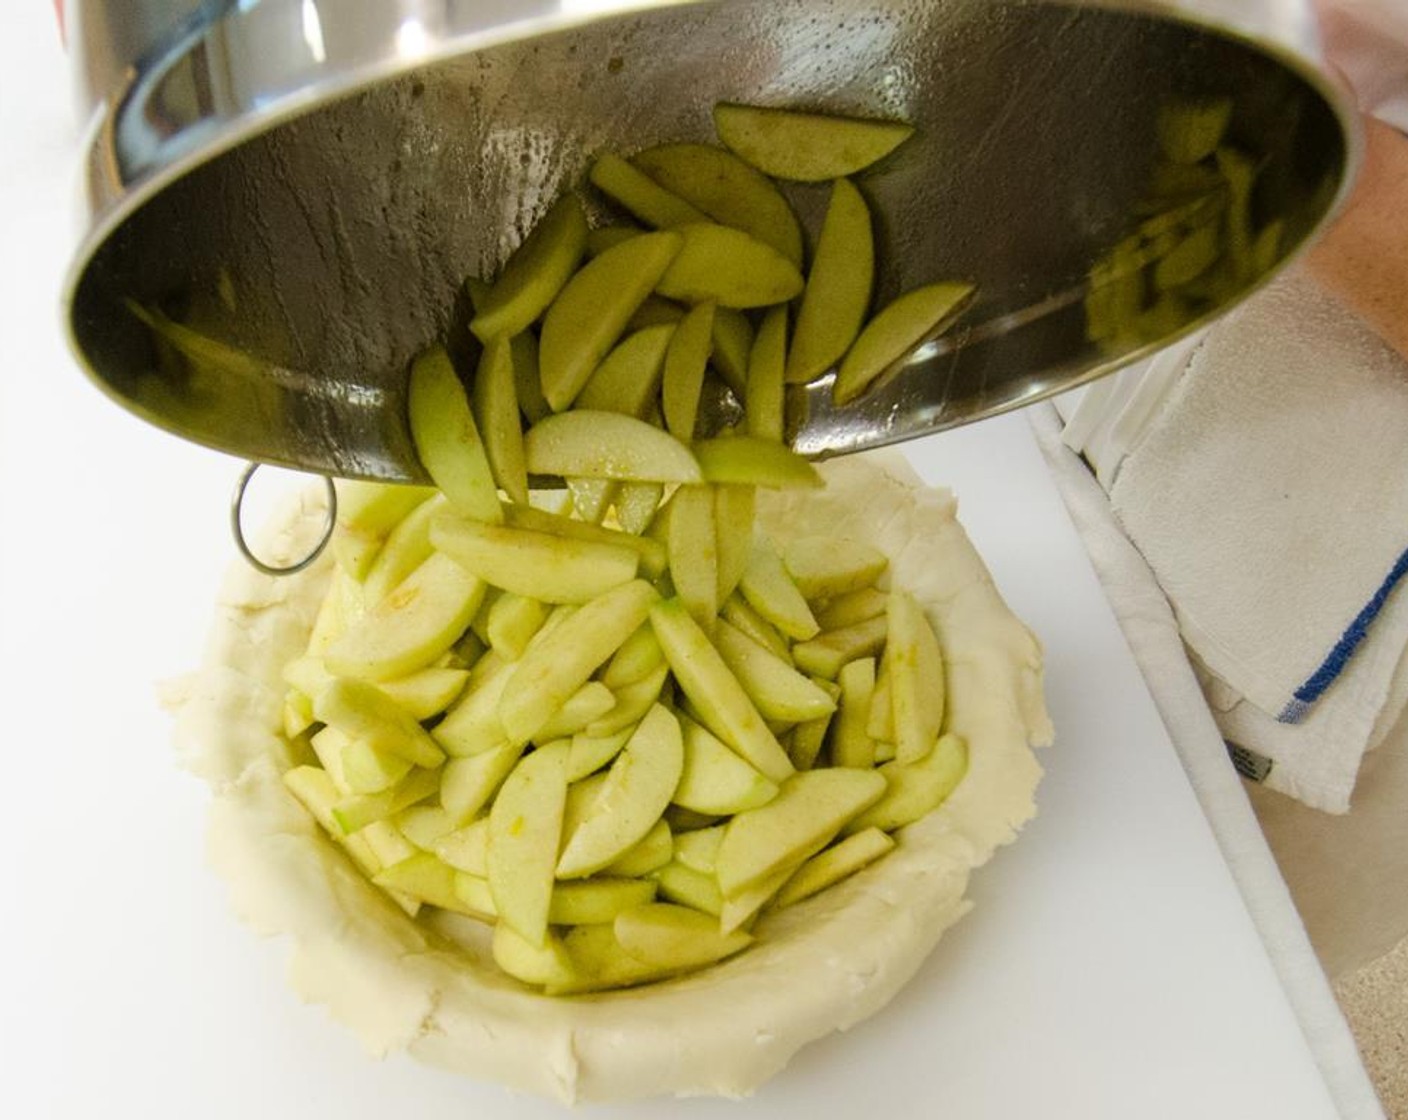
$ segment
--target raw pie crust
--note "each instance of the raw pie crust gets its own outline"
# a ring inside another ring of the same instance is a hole
[[[760,919],[755,944],[738,956],[690,976],[626,991],[568,998],[538,995],[496,970],[478,924],[439,913],[429,922],[411,920],[363,877],[285,790],[279,777],[295,760],[281,733],[282,665],[303,651],[331,568],[325,560],[299,576],[272,579],[238,564],[225,580],[204,666],[178,690],[177,742],[186,759],[213,787],[210,851],[242,918],[263,933],[289,935],[294,943],[290,980],[304,999],[325,1004],[378,1056],[400,1049],[432,1064],[564,1101],[619,1101],[663,1094],[742,1096],[774,1076],[804,1044],[872,1016],[913,975],[944,931],[971,908],[964,895],[969,876],[1035,814],[1033,796],[1041,771],[1030,747],[1048,744],[1052,731],[1043,700],[1040,644],[1006,606],[955,516],[956,503],[947,491],[926,488],[901,456],[883,452],[824,463],[825,491],[759,493],[759,524],[778,542],[820,532],[870,542],[890,556],[889,579],[922,601],[941,638],[948,673],[949,727],[970,742],[970,771],[942,808],[897,834],[898,846],[877,863],[819,895]],[[322,524],[321,488],[298,501],[266,536],[265,555],[297,555]]]

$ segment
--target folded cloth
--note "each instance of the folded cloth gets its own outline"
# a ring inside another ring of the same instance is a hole
[[[1408,565],[1408,365],[1305,275],[1297,271],[1249,301],[1203,337],[1175,381],[1157,358],[1142,375],[1158,384],[1138,405],[1147,422],[1109,437],[1139,395],[1126,388],[1123,409],[1107,411],[1102,423],[1086,416],[1076,434],[1088,449],[1106,453],[1100,472],[1119,522],[1146,559],[1168,597],[1225,737],[1271,761],[1266,783],[1329,812],[1346,812],[1360,760],[1396,720],[1408,695],[1408,592],[1396,593]]]

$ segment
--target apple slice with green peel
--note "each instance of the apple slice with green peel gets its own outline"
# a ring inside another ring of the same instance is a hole
[[[683,239],[683,246],[655,285],[657,292],[668,298],[691,304],[715,301],[719,306],[740,309],[766,307],[789,300],[802,293],[805,283],[796,266],[770,246],[736,229],[711,223],[680,226],[676,231]]]
[[[365,794],[378,793],[393,787],[403,780],[411,770],[412,763],[400,755],[379,749],[364,739],[350,738],[344,747],[342,753],[342,773],[347,786],[353,794]]]
[[[367,682],[351,678],[336,678],[314,698],[314,711],[318,720],[336,728],[355,740],[362,740],[371,750],[396,755],[418,766],[433,768],[444,762],[444,753],[418,721],[378,688]]]
[[[671,861],[650,873],[658,886],[659,895],[670,901],[716,917],[721,913],[724,901],[716,880],[711,873],[702,872],[679,861]]]
[[[576,410],[546,418],[528,431],[525,444],[529,470],[535,474],[563,477],[610,478],[631,481],[688,483],[702,481],[701,468],[689,448],[669,434],[644,421],[622,414],[590,410]]]
[[[879,771],[826,768],[796,773],[782,785],[777,797],[759,808],[740,813],[730,819],[716,858],[716,873],[725,898],[732,897],[786,867],[795,866],[821,849],[848,823],[886,794],[887,782]]]
[[[627,161],[611,153],[605,153],[596,159],[589,173],[591,183],[646,224],[655,228],[669,228],[709,221],[708,216]]]
[[[646,678],[664,663],[664,656],[651,626],[647,623],[632,634],[616,653],[601,674],[601,681],[615,691]]]
[[[764,805],[778,794],[778,785],[732,751],[708,730],[689,718],[681,717],[684,757],[681,776],[672,798],[674,804],[706,815],[730,815]]]
[[[338,793],[339,798],[351,796],[352,791],[342,772],[343,752],[352,739],[336,728],[324,726],[309,738],[309,744],[322,767],[328,774]]]
[[[969,305],[975,291],[973,284],[949,282],[926,285],[900,296],[873,317],[860,333],[841,363],[833,388],[833,399],[838,406],[858,398],[866,389],[908,356],[921,343],[942,333]]]
[[[539,360],[544,398],[556,413],[570,406],[598,365],[615,344],[636,309],[654,289],[685,244],[680,233],[659,232],[640,235],[603,252],[572,276],[547,311],[540,334]],[[534,470],[530,453],[529,469]]]
[[[675,591],[696,623],[707,632],[711,631],[718,609],[718,557],[715,516],[715,488],[707,485],[686,485],[680,487],[673,498],[668,529],[668,549],[670,557],[670,575]]]
[[[510,346],[515,385],[515,397],[524,416],[530,424],[535,423],[552,413],[543,395],[539,358],[539,348],[537,336],[529,330],[512,336]]]
[[[718,849],[723,837],[724,825],[716,825],[707,828],[681,833],[675,837],[675,861],[701,873],[712,874],[714,870]]]
[[[668,325],[677,325],[685,316],[687,308],[676,302],[653,295],[648,297],[637,309],[627,324],[627,331],[632,332],[655,326]]]
[[[488,881],[499,918],[532,945],[542,945],[547,934],[548,915],[554,882],[553,870],[557,860],[567,788],[566,771],[568,744],[563,742],[540,748],[524,755],[504,782],[489,811],[487,855]]]
[[[417,505],[392,529],[362,581],[362,600],[366,606],[373,607],[389,594],[434,552],[429,536],[431,519],[449,510],[448,500],[437,492],[433,497]]]
[[[734,435],[699,441],[692,446],[703,480],[719,484],[745,484],[771,489],[809,488],[818,490],[825,484],[811,463],[787,447],[771,440],[747,435]]]
[[[877,828],[889,833],[914,822],[940,806],[960,783],[967,772],[968,752],[966,741],[958,736],[945,733],[925,757],[914,763],[888,762],[872,772],[884,778],[886,790],[882,798],[846,826],[846,833],[856,833],[868,828]]]
[[[478,916],[467,909],[454,890],[456,872],[429,853],[417,852],[400,862],[385,868],[373,877],[373,883],[388,890],[396,891],[442,909]]]
[[[653,578],[663,572],[667,565],[667,550],[662,542],[646,537],[601,526],[526,506],[511,506],[506,509],[506,520],[510,526],[565,538],[618,546],[636,551],[640,558],[640,567],[644,574]]]
[[[790,647],[779,631],[752,608],[739,592],[735,592],[723,605],[720,616],[749,638],[777,656],[790,661]]]
[[[631,161],[663,187],[692,204],[715,221],[742,230],[778,251],[800,269],[803,262],[803,241],[801,227],[790,205],[769,179],[730,152],[710,145],[681,143],[663,145],[638,153]]]
[[[749,358],[754,340],[753,328],[746,314],[738,309],[728,308],[716,308],[713,329],[713,366],[735,395],[741,398],[746,398]]]
[[[464,515],[495,523],[503,520],[497,487],[464,387],[445,349],[437,344],[422,353],[413,360],[407,392],[411,433],[419,460],[451,505]]]
[[[469,687],[440,723],[431,730],[432,737],[451,757],[465,757],[485,752],[506,743],[508,737],[498,716],[498,705],[513,671],[513,662],[496,661],[479,673],[472,674]]]
[[[649,903],[622,912],[615,918],[613,926],[617,941],[627,954],[648,965],[673,972],[689,970],[719,961],[744,949],[752,942],[752,936],[741,932],[722,933],[717,920],[689,908],[666,903]]]
[[[788,906],[814,895],[871,864],[894,848],[896,842],[886,833],[874,827],[864,829],[831,846],[805,862],[788,880],[777,894],[772,904],[776,908]]]
[[[397,787],[378,793],[345,797],[335,805],[332,812],[339,830],[345,835],[354,834],[376,821],[388,819],[435,794],[440,785],[441,775],[436,771],[415,767]]]
[[[718,584],[716,602],[723,603],[733,594],[751,557],[753,545],[756,508],[756,488],[750,485],[718,484],[715,488],[714,513]]]
[[[551,932],[547,933],[541,943],[534,943],[523,937],[507,923],[502,921],[495,924],[491,947],[494,961],[505,973],[524,983],[536,986],[554,986],[570,984],[577,975],[560,937]]]
[[[497,925],[497,911],[487,879],[462,872],[456,872],[454,889],[462,905],[462,913],[487,923]]]
[[[530,740],[560,706],[589,679],[598,666],[605,662],[649,615],[651,605],[660,597],[651,585],[635,579],[600,596],[575,611],[538,642],[533,643],[516,664],[498,704],[498,716],[510,740],[518,742]]]
[[[469,822],[488,806],[523,753],[523,745],[505,742],[470,756],[451,758],[444,768],[439,791],[442,805],[456,823],[462,825]]]
[[[824,630],[839,629],[862,622],[886,613],[889,605],[889,594],[874,587],[867,587],[850,592],[846,592],[829,599],[817,607],[814,613],[817,621]]]
[[[325,654],[328,648],[365,614],[367,605],[362,586],[342,569],[335,566],[330,577],[327,593],[318,611],[308,640],[307,655],[320,657]]]
[[[863,658],[848,663],[842,667],[838,679],[842,694],[831,742],[831,758],[833,765],[841,767],[872,768],[875,764],[875,742],[868,734],[867,729],[875,682],[875,658]]]
[[[1183,98],[1163,106],[1158,114],[1157,131],[1160,147],[1165,156],[1175,164],[1195,165],[1214,153],[1222,142],[1232,118],[1234,103],[1229,96],[1199,98]]]
[[[866,727],[866,733],[878,743],[894,744],[896,737],[893,710],[891,658],[887,652],[881,659],[878,667],[869,716]],[[877,761],[879,753],[877,748]]]
[[[589,258],[595,258],[607,250],[646,232],[643,228],[623,223],[599,227],[588,231],[586,245],[586,253]]]
[[[814,638],[820,630],[809,604],[786,569],[782,559],[770,543],[760,540],[755,546],[740,582],[739,590],[749,606],[790,639],[804,641]]]
[[[534,742],[541,744],[562,738],[571,738],[616,707],[616,696],[602,682],[589,680],[566,700],[534,736]]]
[[[340,480],[336,483],[337,501],[337,519],[330,546],[337,565],[356,581],[363,580],[375,562],[386,538],[396,526],[418,506],[435,496],[436,491],[428,487],[398,485],[356,480]]]
[[[411,843],[422,850],[434,852],[436,843],[445,836],[456,830],[457,823],[440,805],[417,805],[398,813],[393,819],[393,823]]]
[[[673,839],[670,826],[662,819],[655,824],[642,840],[603,870],[602,874],[621,877],[638,877],[650,874],[670,861],[673,849]]]
[[[797,869],[789,865],[781,868],[752,885],[724,898],[719,914],[719,925],[722,933],[729,934],[748,923],[777,893]]]
[[[615,690],[613,706],[599,717],[588,723],[584,729],[587,734],[594,737],[611,736],[638,723],[660,698],[668,675],[668,666],[661,664],[640,680]]]
[[[754,339],[748,361],[746,389],[744,395],[747,432],[753,437],[781,443],[784,437],[784,391],[787,348],[787,309],[784,304],[768,310]]]
[[[528,499],[527,476],[524,458],[522,424],[517,396],[510,337],[497,335],[485,345],[476,373],[472,409],[494,480],[514,502],[526,503]]]
[[[682,736],[677,718],[658,703],[648,712],[613,763],[592,810],[569,838],[555,869],[559,878],[581,878],[608,866],[645,837],[666,808],[678,784],[683,765]]]
[[[558,199],[509,258],[496,282],[482,299],[475,301],[476,313],[469,327],[481,341],[487,343],[496,337],[512,337],[526,331],[550,305],[575,271],[586,249],[587,221],[580,202],[569,192]]]
[[[440,860],[458,871],[481,878],[487,878],[487,852],[488,820],[486,816],[477,818],[462,828],[446,833],[433,843],[431,850]]]
[[[784,781],[793,771],[790,761],[740,684],[730,671],[704,632],[692,618],[681,601],[677,598],[658,603],[650,610],[650,618],[663,651],[681,689],[699,713],[704,723],[728,746],[773,781]]]
[[[793,661],[797,668],[809,674],[829,680],[835,680],[846,663],[879,654],[886,642],[887,622],[885,615],[838,630],[827,631],[808,641],[795,644],[792,648]]]
[[[549,910],[549,921],[556,925],[585,925],[611,922],[622,911],[654,901],[657,884],[648,880],[603,877],[555,884]]]
[[[694,435],[705,371],[711,355],[715,303],[706,301],[690,309],[675,329],[667,349],[661,386],[662,407],[668,431],[682,442],[689,443]]]
[[[509,660],[515,660],[522,654],[547,617],[548,607],[538,598],[506,591],[496,598],[490,609],[486,627],[489,646]]]
[[[568,762],[568,782],[577,782],[599,771],[616,757],[635,728],[628,728],[604,735],[593,735],[583,732],[576,734],[572,738]]]
[[[639,562],[639,552],[627,546],[568,538],[507,525],[490,525],[463,518],[446,516],[433,523],[430,536],[437,549],[476,577],[507,592],[552,603],[583,603],[635,578]]]
[[[645,964],[626,953],[615,938],[612,924],[604,924],[573,926],[562,938],[571,965],[572,975],[568,981],[545,985],[544,992],[550,996],[580,994],[594,991],[622,989],[668,976],[670,970]]]
[[[888,567],[888,557],[873,546],[860,542],[829,536],[807,536],[794,539],[784,549],[783,560],[789,574],[804,597],[809,600],[829,600],[841,595],[873,586]]]
[[[771,178],[804,182],[819,182],[855,174],[885,157],[914,133],[914,126],[898,121],[848,117],[731,103],[718,103],[712,112],[719,139],[745,162]]]
[[[663,486],[658,483],[644,483],[622,482],[618,491],[615,505],[617,518],[623,530],[632,534],[644,533],[654,517],[663,499]]]
[[[443,712],[456,700],[465,687],[469,674],[466,669],[430,667],[397,679],[380,682],[377,686],[417,721],[429,720]]]
[[[829,715],[800,723],[791,731],[787,746],[789,758],[798,770],[811,770],[819,757],[832,721],[833,716]]]
[[[929,753],[939,736],[945,713],[945,670],[940,644],[922,608],[913,597],[901,590],[891,594],[888,612],[888,638],[885,656],[889,664],[892,718],[898,760],[903,763],[917,762]]]
[[[836,180],[798,314],[787,360],[786,379],[790,384],[813,381],[839,362],[857,339],[869,308],[874,280],[874,242],[870,210],[860,191],[846,179]]]
[[[619,483],[608,479],[566,479],[567,485],[571,500],[572,507],[577,517],[588,523],[599,524],[605,517],[609,510]]]
[[[725,663],[765,719],[794,723],[821,717],[835,711],[836,705],[830,696],[793,667],[791,663],[776,656],[725,621],[719,619],[714,634],[714,643]]]

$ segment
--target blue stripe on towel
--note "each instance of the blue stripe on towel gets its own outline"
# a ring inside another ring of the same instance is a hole
[[[1398,559],[1382,584],[1346,630],[1319,668],[1298,689],[1277,718],[1279,722],[1293,724],[1301,722],[1321,696],[1337,678],[1346,666],[1396,586],[1408,573],[1408,551],[1405,551]]]

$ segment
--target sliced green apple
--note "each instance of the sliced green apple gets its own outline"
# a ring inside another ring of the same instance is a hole
[[[909,355],[920,343],[941,333],[970,304],[975,288],[972,284],[949,282],[926,285],[900,296],[873,317],[860,333],[842,361],[833,388],[833,399],[839,406],[858,397],[874,382]]]
[[[784,550],[783,560],[789,574],[804,597],[809,600],[828,600],[840,595],[872,586],[888,567],[888,558],[873,546],[861,542],[829,536],[804,536],[791,541]]]
[[[644,718],[613,763],[592,810],[571,835],[556,868],[558,878],[578,878],[589,875],[611,864],[647,835],[669,803],[679,781],[683,763],[682,736],[677,718],[663,707],[656,704]]]
[[[804,642],[818,635],[819,626],[807,601],[786,569],[782,559],[770,543],[759,541],[755,546],[740,582],[739,589],[745,600],[759,615],[789,638]]]
[[[700,714],[706,725],[733,750],[773,781],[783,781],[793,772],[786,755],[742,687],[679,598],[657,603],[649,612],[657,637],[680,687]]]
[[[689,448],[667,433],[640,419],[615,413],[590,410],[577,410],[546,418],[528,431],[525,446],[529,470],[536,474],[564,477],[607,478],[635,481],[687,483],[701,481],[700,467]]]
[[[600,924],[613,921],[621,912],[653,901],[656,893],[656,884],[650,880],[602,877],[556,884],[553,889],[549,912],[549,921],[556,925]]]
[[[818,718],[834,711],[836,706],[830,696],[793,667],[791,663],[770,652],[725,621],[719,620],[715,628],[714,643],[724,662],[739,682],[764,718],[792,723]]]
[[[527,650],[515,666],[498,705],[498,716],[510,740],[522,742],[532,738],[562,704],[606,661],[648,616],[652,602],[658,601],[658,593],[646,582],[635,580],[617,587],[582,606]]]
[[[895,842],[886,832],[870,826],[829,847],[804,863],[787,881],[775,897],[773,905],[780,908],[803,900],[820,892],[872,863],[893,849]]]
[[[386,680],[405,676],[431,664],[455,644],[476,613],[485,594],[485,584],[446,557],[438,554],[429,557],[354,625],[327,648],[324,661],[334,674],[377,680]]]
[[[899,590],[892,592],[888,613],[888,642],[885,655],[889,665],[891,703],[897,758],[901,763],[917,762],[932,750],[942,728],[946,701],[945,672],[941,648],[931,625],[922,608],[912,596]]]
[[[524,332],[548,308],[575,271],[585,251],[587,236],[587,222],[580,202],[569,192],[559,198],[510,257],[497,280],[484,298],[478,302],[470,328],[480,340],[486,343],[499,336],[512,337]]]
[[[692,447],[702,476],[706,481],[723,484],[743,484],[772,489],[803,488],[821,488],[824,484],[816,469],[805,458],[778,442],[749,435],[733,435],[696,442]]]
[[[656,289],[662,296],[691,304],[713,301],[723,307],[743,309],[769,306],[789,300],[802,293],[805,283],[796,266],[770,246],[737,229],[709,223],[680,226],[676,232],[684,238],[682,247],[657,282]]]
[[[497,526],[462,518],[446,516],[433,523],[430,537],[438,549],[472,574],[487,583],[511,593],[552,603],[584,603],[636,577],[640,554],[631,547],[569,538],[508,525]]]
[[[925,757],[914,763],[888,762],[872,772],[885,779],[885,795],[846,826],[846,832],[853,833],[876,827],[888,833],[914,822],[940,806],[960,783],[967,772],[968,752],[966,741],[958,736],[945,733]]]
[[[568,746],[564,742],[536,749],[523,757],[504,781],[489,811],[487,855],[488,880],[499,918],[533,946],[545,943],[567,787],[566,772]]]
[[[523,447],[523,436],[510,339],[506,336],[496,336],[485,345],[475,377],[472,410],[495,482],[513,501],[522,503],[528,501],[527,476]]]
[[[314,712],[320,721],[336,728],[355,740],[361,740],[372,750],[396,755],[417,766],[432,768],[444,762],[444,753],[415,719],[383,692],[370,683],[352,678],[337,678],[314,698]]]
[[[657,228],[669,228],[708,221],[708,216],[676,194],[662,186],[658,181],[614,154],[605,153],[595,160],[589,174],[590,182],[647,225]]]
[[[541,330],[539,357],[544,399],[558,413],[570,406],[591,375],[621,335],[633,313],[657,285],[684,245],[683,237],[675,232],[644,233],[607,250],[579,270],[567,283],[548,310]],[[529,470],[534,470],[530,455]]]
[[[408,401],[411,434],[421,463],[454,508],[465,515],[494,523],[503,519],[496,483],[464,388],[443,346],[432,346],[413,361],[409,380]]]
[[[707,632],[711,630],[718,610],[718,555],[715,519],[715,488],[707,485],[684,485],[678,490],[673,498],[668,530],[668,545],[671,579],[676,592],[693,619]]]
[[[768,310],[754,339],[748,361],[746,390],[744,395],[748,433],[754,437],[781,443],[784,437],[784,380],[787,350],[787,307],[779,306]]]
[[[716,873],[725,897],[734,895],[784,868],[801,862],[822,849],[843,827],[886,794],[886,779],[877,771],[829,768],[796,773],[782,784],[779,794],[765,805],[730,818],[716,858]]]
[[[806,182],[818,182],[855,174],[885,157],[915,132],[912,126],[903,122],[822,114],[722,102],[714,107],[713,118],[720,140],[748,164],[772,178]]]
[[[715,305],[712,301],[705,301],[692,308],[679,323],[670,339],[665,359],[661,389],[662,408],[668,431],[685,444],[693,439],[706,366],[711,356]]]
[[[805,642],[798,643],[791,648],[795,666],[806,673],[834,681],[844,665],[859,658],[877,655],[886,644],[887,622],[884,615],[839,630],[827,631]]]
[[[858,189],[846,179],[836,180],[798,315],[787,360],[786,378],[789,383],[809,382],[827,371],[845,355],[861,330],[870,301],[874,278],[874,240],[869,207]]]
[[[868,735],[867,728],[874,690],[876,666],[875,659],[867,657],[850,662],[843,666],[837,678],[842,693],[831,741],[831,759],[834,766],[844,767],[871,768],[875,763],[875,741]]]
[[[779,786],[730,749],[709,731],[691,719],[681,717],[684,757],[681,776],[672,798],[675,804],[705,815],[730,815],[763,805],[776,796]]]

